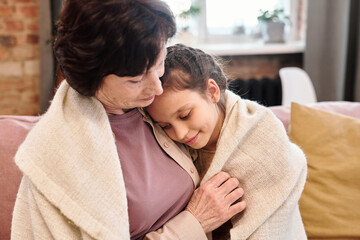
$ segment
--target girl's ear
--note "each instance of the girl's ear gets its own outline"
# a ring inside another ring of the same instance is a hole
[[[210,78],[210,79],[207,80],[207,94],[212,102],[214,103],[218,103],[220,99],[220,89],[218,85],[214,80]]]

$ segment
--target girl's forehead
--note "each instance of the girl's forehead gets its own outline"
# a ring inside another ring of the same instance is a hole
[[[207,101],[202,94],[201,95],[198,91],[192,90],[183,90],[181,91],[172,91],[166,92],[166,91],[161,95],[159,96],[161,104],[161,106],[158,106],[163,108],[163,110],[167,109],[175,114],[176,113],[181,113],[197,106],[203,106],[203,103]]]

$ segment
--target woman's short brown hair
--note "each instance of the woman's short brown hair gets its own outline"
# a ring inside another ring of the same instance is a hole
[[[58,22],[58,33],[54,45],[54,52],[60,67],[62,74],[69,84],[80,93],[86,96],[93,96],[101,85],[104,77],[110,74],[115,74],[119,76],[136,76],[145,72],[154,65],[164,43],[176,33],[176,26],[172,12],[164,2],[157,0],[66,0]]]

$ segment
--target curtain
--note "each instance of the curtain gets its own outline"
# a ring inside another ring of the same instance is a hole
[[[56,33],[55,28],[55,24],[59,16],[61,8],[63,4],[63,0],[40,0],[39,3],[39,16],[40,20],[39,35],[40,59],[40,112],[44,113],[47,109],[53,96],[56,83],[56,73],[55,69],[57,64],[53,54],[52,41]]]
[[[49,105],[49,100],[52,98],[54,85],[52,80],[54,71],[53,66],[53,56],[51,44],[52,34],[51,7],[50,0],[40,0],[39,3],[39,16],[40,20],[39,27],[40,66],[40,84],[39,82],[40,90],[40,111],[41,113],[45,112]]]
[[[360,5],[358,0],[318,0],[314,1],[308,1],[306,40],[306,46],[304,56],[304,68],[312,80],[317,94],[318,101],[339,101],[343,100],[350,101],[360,101],[360,46],[359,26],[360,16]]]

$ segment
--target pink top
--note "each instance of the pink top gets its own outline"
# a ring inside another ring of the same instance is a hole
[[[154,136],[150,125],[143,121],[141,113],[136,109],[121,115],[109,115],[111,127],[115,135],[117,148],[123,173],[127,195],[129,219],[131,239],[141,239],[147,233],[158,229],[170,219],[182,211],[187,204],[194,190],[193,182],[189,174],[164,152],[157,142]]]

